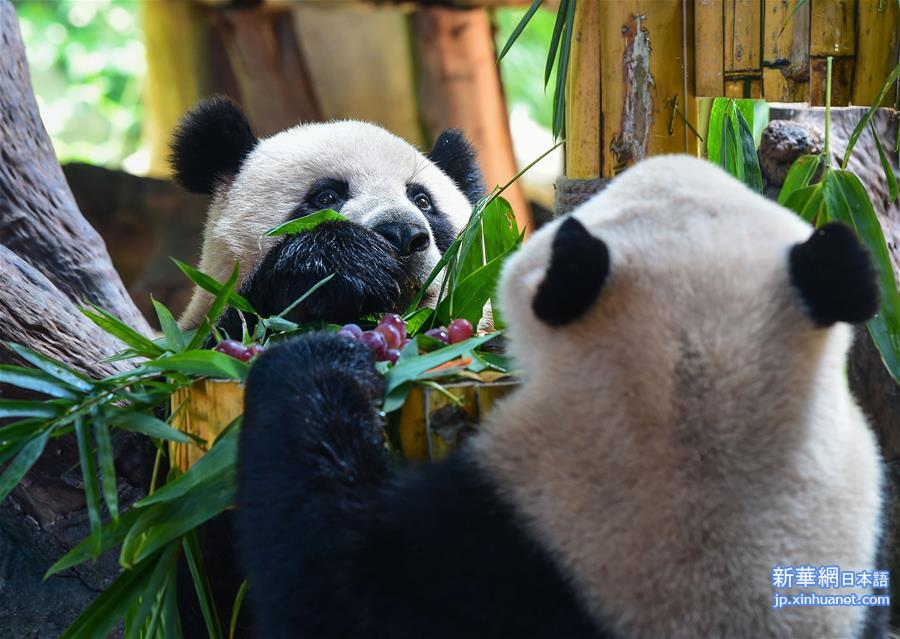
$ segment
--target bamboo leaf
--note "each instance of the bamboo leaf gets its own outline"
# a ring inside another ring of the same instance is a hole
[[[815,185],[804,187],[793,192],[784,205],[789,209],[793,211],[810,224],[816,224],[818,215],[822,207],[823,201],[823,189],[821,183]]]
[[[215,606],[215,601],[210,592],[209,584],[203,564],[202,554],[196,533],[194,530],[183,539],[182,544],[201,608],[201,612],[205,622],[210,639],[222,639],[222,634],[221,624]]]
[[[241,584],[235,598],[232,608],[232,612],[229,625],[229,639],[234,639],[238,620],[241,608],[249,586],[248,580],[244,579]]]
[[[897,64],[889,75],[869,109],[854,129],[849,139],[841,165],[841,169],[846,169],[853,150],[859,138],[870,122],[885,96],[890,89],[900,78],[900,64]]]
[[[303,233],[312,229],[325,222],[350,222],[348,218],[331,209],[325,209],[299,218],[290,220],[265,232],[260,238]]]
[[[499,256],[461,281],[456,287],[454,297],[445,299],[436,309],[437,321],[446,325],[453,318],[464,318],[476,325],[482,316],[484,307],[487,302],[494,294],[503,264],[507,256],[516,249],[516,245],[507,249],[506,253]]]
[[[140,562],[167,544],[219,514],[232,504],[235,490],[235,469],[233,468],[204,479],[178,499],[164,502],[145,508],[125,538],[120,555],[120,563],[124,566],[130,566]]]
[[[199,348],[204,342],[212,329],[214,324],[221,314],[235,286],[240,274],[239,264],[235,262],[231,275],[212,302],[206,314],[206,322],[198,328],[196,332],[187,346],[187,350],[193,350]]]
[[[75,430],[79,453],[79,457],[84,485],[84,490],[90,526],[92,553],[94,558],[98,557],[101,551],[102,533],[102,523],[100,511],[100,496],[97,481],[93,452],[89,437],[90,424],[86,424],[82,418],[77,418],[75,422]]]
[[[0,419],[20,417],[28,417],[51,418],[59,416],[65,409],[65,405],[55,401],[46,400],[42,401],[36,400],[8,400],[0,399]],[[0,440],[4,439],[2,434],[6,426],[0,428]]]
[[[754,190],[758,193],[762,193],[762,178],[755,145],[752,132],[746,119],[740,109],[735,109],[735,117],[738,125],[737,136],[741,148],[742,168],[744,179],[744,183]]]
[[[242,418],[238,416],[218,438],[210,450],[204,455],[186,472],[149,495],[136,502],[134,507],[140,509],[159,503],[176,500],[186,495],[199,485],[213,477],[234,472],[236,465],[239,430],[238,426]]]
[[[874,127],[870,123],[870,131],[875,143],[879,156],[888,186],[889,192],[889,203],[896,201],[898,196],[898,187],[896,175],[890,162],[885,152],[880,139]]]
[[[161,552],[148,578],[143,580],[143,586],[140,593],[140,604],[131,620],[130,632],[125,634],[128,639],[139,639],[142,635],[149,638],[154,637],[150,632],[144,633],[140,632],[145,626],[151,613],[154,609],[158,610],[161,605],[160,596],[164,594],[163,590],[170,575],[179,549],[179,544],[171,544]]]
[[[249,371],[249,365],[246,363],[219,352],[208,350],[188,351],[178,354],[160,358],[145,363],[145,368],[167,372],[181,373],[185,375],[192,375],[215,378],[232,379],[244,381]]]
[[[534,0],[522,18],[513,30],[503,47],[498,57],[498,62],[502,60],[511,47],[521,34],[541,4],[543,0]]]
[[[91,309],[85,308],[79,309],[82,313],[98,326],[108,333],[119,339],[127,345],[131,347],[142,356],[150,358],[158,356],[163,353],[162,349],[146,337],[127,325],[118,318],[95,305],[91,305]]]
[[[0,477],[0,501],[4,500],[39,458],[43,452],[50,434],[49,430],[39,434],[24,445]]]
[[[161,621],[162,625],[161,637],[165,639],[183,639],[183,634],[178,607],[177,584],[177,562],[172,568],[172,573],[170,577],[170,583],[166,590],[163,602],[163,609]]]
[[[280,313],[276,317],[283,318],[295,308],[320,288],[329,282],[336,274],[332,273],[320,280],[307,291],[298,298]]]
[[[121,544],[128,532],[141,514],[140,510],[132,508],[123,514],[119,519],[118,525],[111,523],[104,527],[102,533],[101,554]],[[92,539],[88,536],[71,549],[51,566],[44,575],[44,580],[69,568],[82,564],[92,558]]]
[[[0,365],[0,383],[6,384],[63,399],[78,399],[77,393],[70,387],[40,370],[11,365]]]
[[[889,253],[879,221],[866,191],[856,175],[848,171],[832,170],[827,173],[824,182],[825,204],[831,217],[848,225],[855,230],[860,239],[870,250],[878,273],[881,292],[881,302],[878,315],[867,323],[867,327],[881,354],[884,363],[895,380],[900,382],[900,299]]]
[[[117,623],[125,616],[126,612],[142,593],[147,579],[155,566],[156,562],[148,560],[130,570],[123,571],[114,582],[96,597],[87,608],[67,629],[60,639],[95,639],[108,636]]]
[[[400,407],[405,399],[405,393],[402,389],[428,371],[433,368],[457,358],[465,353],[478,347],[500,334],[496,332],[481,336],[473,337],[465,341],[450,345],[433,352],[399,362],[388,370],[385,381],[385,399],[383,408],[384,412],[390,412]]]
[[[102,409],[93,410],[93,427],[97,450],[98,465],[100,469],[102,494],[111,518],[115,524],[119,519],[117,484],[114,461],[114,455],[108,426],[105,414]]]
[[[571,0],[561,0],[557,12],[548,52],[547,60],[545,65],[544,86],[546,87],[549,81],[553,68],[566,20],[567,8]]]
[[[75,389],[84,392],[92,390],[94,386],[93,382],[87,377],[74,371],[63,364],[19,344],[11,342],[3,342],[5,346],[14,352],[26,361],[54,378]]]
[[[168,349],[174,352],[181,352],[185,350],[185,342],[184,335],[181,330],[172,314],[167,307],[155,299],[151,298],[153,304],[157,314],[160,324],[165,336]]]
[[[784,205],[795,191],[809,186],[823,162],[823,156],[820,154],[816,155],[803,155],[796,159],[791,166],[787,174],[778,197],[778,203]]]
[[[216,296],[221,292],[223,285],[210,276],[174,258],[170,258],[176,265],[194,284]],[[232,290],[228,295],[228,304],[236,309],[252,314],[257,315],[255,310],[247,299]]]
[[[189,443],[193,441],[189,436],[174,428],[165,422],[151,415],[133,411],[123,410],[112,413],[109,420],[118,428],[143,434],[153,438],[184,443]]]
[[[566,10],[566,19],[565,30],[562,36],[560,61],[557,68],[557,79],[553,102],[553,120],[552,125],[554,138],[558,138],[564,135],[565,129],[565,107],[566,85],[572,42],[572,35],[574,27],[575,0],[568,0]]]

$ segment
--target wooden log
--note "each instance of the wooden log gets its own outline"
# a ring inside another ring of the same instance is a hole
[[[103,240],[78,211],[41,120],[32,89],[23,45],[19,34],[14,9],[5,0],[0,7],[0,138],[3,142],[0,160],[0,243],[36,268],[64,295],[72,300],[94,303],[117,315],[140,331],[149,334],[149,327],[134,305],[110,262]]]
[[[343,2],[331,4],[298,3],[290,5],[301,53],[315,88],[322,119],[361,119],[378,123],[417,146],[427,142],[416,108],[415,74],[412,62],[413,52],[406,13],[402,8],[388,5],[378,6],[356,2]]]
[[[258,136],[268,136],[306,121],[320,120],[322,115],[314,93],[311,77],[300,51],[292,14],[285,10],[273,11],[260,7],[240,10],[219,9],[211,12],[209,17],[227,53],[232,73],[237,85],[239,100]]]
[[[490,20],[484,9],[458,10],[434,7],[421,7],[412,15],[412,33],[417,64],[417,86],[421,117],[430,140],[447,127],[460,128],[471,140],[478,153],[488,188],[508,182],[517,172],[509,129],[508,118],[498,70]],[[519,228],[532,230],[531,215],[520,184],[516,183],[504,193],[515,213]]]
[[[0,339],[15,341],[60,359],[95,377],[129,366],[127,362],[100,364],[97,360],[122,346],[84,318],[76,308],[85,302],[94,302],[120,317],[146,334],[150,329],[133,304],[109,260],[102,239],[83,218],[74,203],[39,116],[30,81],[24,49],[13,8],[8,0],[0,0],[0,233]],[[104,557],[100,562],[42,581],[42,573],[69,548],[87,535],[88,525],[82,489],[73,482],[79,457],[73,436],[54,439],[25,478],[0,505],[0,553],[4,558],[0,619],[4,636],[58,636],[72,619],[119,571],[114,557]],[[152,466],[152,444],[145,438],[122,432],[113,439],[121,505],[126,508],[146,488],[146,471]],[[0,362],[16,361],[8,350],[1,348]],[[2,397],[21,396],[20,392],[1,388]]]
[[[763,78],[763,95],[769,102],[805,102],[809,95],[809,3],[802,0],[765,0],[763,24],[763,51],[762,56]],[[803,2],[798,9],[797,2]]]

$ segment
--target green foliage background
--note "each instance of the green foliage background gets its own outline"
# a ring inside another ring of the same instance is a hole
[[[140,148],[143,111],[141,93],[146,63],[139,21],[140,3],[130,0],[13,0],[26,48],[35,92],[43,119],[60,161],[82,161],[117,168]]]

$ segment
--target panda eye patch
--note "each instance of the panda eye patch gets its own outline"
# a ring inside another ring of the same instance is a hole
[[[296,207],[292,214],[292,218],[298,218],[325,209],[339,210],[349,198],[349,184],[343,180],[329,179],[321,179],[314,183],[307,193],[302,203]]]
[[[329,189],[319,193],[316,197],[316,204],[321,208],[327,208],[334,205],[335,203],[339,201],[339,195],[334,191]]]
[[[432,201],[430,196],[424,188],[418,185],[412,184],[407,187],[407,196],[418,208],[424,212],[432,211],[433,206]]]

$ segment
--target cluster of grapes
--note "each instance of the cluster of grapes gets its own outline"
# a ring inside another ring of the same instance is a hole
[[[389,361],[394,364],[398,361],[401,349],[409,343],[405,321],[398,314],[390,313],[384,315],[373,330],[364,331],[355,323],[343,325],[337,334],[344,337],[362,342],[372,350],[377,361]],[[454,344],[470,338],[475,333],[472,324],[463,317],[451,321],[447,327],[442,326],[428,330],[425,334],[446,344]],[[220,342],[215,346],[214,350],[245,362],[252,359],[265,349],[260,345],[255,343],[247,345],[235,340],[228,339]]]
[[[405,321],[397,314],[390,313],[384,315],[373,330],[364,331],[356,324],[346,324],[338,331],[338,335],[365,343],[373,352],[377,361],[389,361],[395,364],[399,358],[400,351],[409,341]],[[450,322],[449,326],[430,329],[425,334],[446,344],[453,344],[471,338],[474,332],[472,324],[467,319],[459,318]]]
[[[252,343],[246,346],[239,341],[229,339],[219,342],[214,348],[214,350],[234,358],[245,362],[250,360],[262,352],[265,348],[257,343]]]

